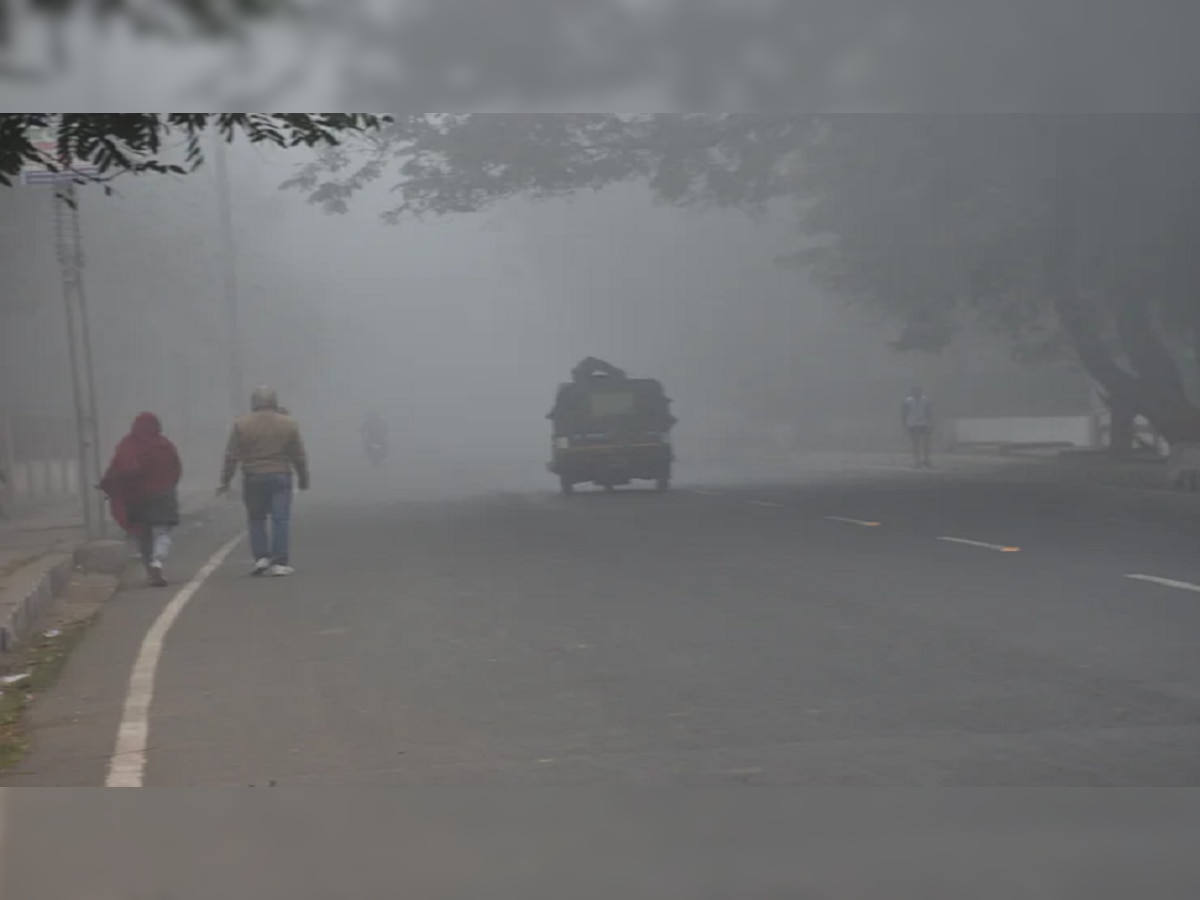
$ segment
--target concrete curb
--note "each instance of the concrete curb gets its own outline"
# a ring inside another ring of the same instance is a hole
[[[0,656],[6,655],[30,636],[36,624],[47,611],[56,598],[64,592],[75,572],[121,576],[130,563],[127,545],[123,540],[103,540],[80,544],[70,553],[63,552],[49,554],[14,572],[11,577],[12,586],[0,590]],[[217,502],[211,495],[195,492],[181,502],[183,516],[200,515],[212,509]]]
[[[52,554],[14,573],[15,586],[0,592],[0,655],[7,654],[18,644],[28,637],[34,625],[66,587],[75,568],[75,558],[66,554]]]
[[[51,553],[12,573],[10,587],[0,589],[0,656],[4,655],[29,637],[34,627],[56,598],[64,592],[73,574],[77,572],[120,576],[130,563],[126,542],[118,539],[87,542],[77,546],[70,552]],[[186,517],[201,515],[217,506],[218,501],[208,492],[193,490],[181,499],[181,514]]]

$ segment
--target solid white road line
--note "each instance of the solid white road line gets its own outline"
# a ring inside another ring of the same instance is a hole
[[[200,588],[243,540],[244,532],[220,548],[166,606],[145,635],[133,666],[113,754],[106,779],[106,787],[141,787],[147,760],[150,709],[153,699],[157,669],[168,631]]]
[[[1008,553],[1020,552],[1021,548],[1012,546],[994,544],[971,540],[952,537],[938,537],[939,541],[947,542]]]
[[[1127,578],[1146,582],[1177,589],[1200,593],[1200,585],[1169,579],[1154,576],[1139,574],[1130,574],[1125,576]]]
[[[775,502],[754,500],[749,500],[750,504],[764,507],[777,508],[784,508],[784,504]]]
[[[880,527],[883,523],[876,521],[869,521],[837,516],[827,516],[827,520],[864,527]]]

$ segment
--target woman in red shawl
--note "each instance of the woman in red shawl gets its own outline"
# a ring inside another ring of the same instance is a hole
[[[163,566],[170,548],[171,530],[179,523],[179,509],[177,488],[182,472],[180,457],[174,444],[162,434],[160,421],[154,413],[145,412],[136,417],[129,434],[120,441],[99,487],[108,495],[113,519],[137,540],[150,585],[166,585]]]

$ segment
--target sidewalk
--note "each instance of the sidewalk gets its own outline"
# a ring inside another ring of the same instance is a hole
[[[78,498],[60,498],[36,507],[14,510],[9,519],[0,520],[0,655],[26,636],[44,610],[62,590],[79,564],[94,559],[103,559],[116,566],[118,557],[128,560],[129,554],[123,545],[124,535],[116,524],[108,521],[103,541],[93,543],[87,540]],[[185,519],[201,511],[211,503],[212,493],[198,490],[185,490],[181,492],[181,513]],[[97,548],[107,551],[101,554],[83,553]]]

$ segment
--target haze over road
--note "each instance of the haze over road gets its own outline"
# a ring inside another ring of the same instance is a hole
[[[762,471],[760,481],[695,476],[667,495],[638,490],[559,497],[535,472],[490,494],[467,482],[457,496],[405,492],[402,468],[339,475],[297,503],[297,577],[264,581],[247,578],[248,556],[240,547],[204,582],[169,632],[157,671],[144,776],[146,786],[345,785],[1185,785],[1200,779],[1200,594],[1200,570],[1187,517],[1132,494],[1006,482],[997,475],[889,470],[886,462],[871,470],[814,463],[791,474]],[[115,600],[78,654],[60,687],[39,706],[35,752],[9,785],[103,785],[110,762],[132,661],[145,630],[171,596],[136,588]],[[186,536],[176,575],[186,577],[241,528],[232,506]]]

